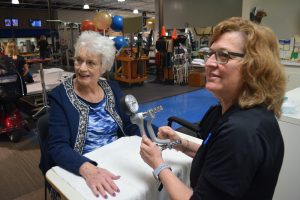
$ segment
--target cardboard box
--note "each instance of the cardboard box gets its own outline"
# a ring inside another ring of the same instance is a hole
[[[190,72],[188,79],[189,86],[194,87],[204,87],[205,85],[205,72],[191,71],[193,72]]]

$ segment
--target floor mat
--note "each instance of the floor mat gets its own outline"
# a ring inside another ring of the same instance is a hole
[[[217,99],[206,89],[198,89],[198,90],[166,98],[165,98],[147,103],[141,104],[139,111],[143,112],[160,105],[163,107],[163,110],[157,113],[153,121],[153,125],[157,127],[164,126],[162,125],[167,125],[168,121],[167,122],[168,117],[172,116],[176,116],[187,120],[194,123],[200,121],[210,106],[214,105],[218,103]],[[180,127],[177,123],[172,126],[175,129]]]
[[[159,83],[147,82],[142,85],[143,86],[134,85],[130,88],[131,87],[124,87],[124,83],[122,89],[125,94],[130,94],[134,95],[140,104],[155,101],[160,99],[177,95],[192,91],[199,90],[199,87],[193,87],[186,85],[178,85]]]

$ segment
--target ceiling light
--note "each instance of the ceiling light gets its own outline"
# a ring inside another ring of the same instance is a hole
[[[88,4],[84,4],[83,9],[90,9],[90,8]]]
[[[12,4],[19,4],[19,0],[12,0]]]
[[[126,0],[118,0],[118,2],[124,2]]]
[[[138,9],[134,9],[133,12],[133,14],[138,14],[139,13]]]

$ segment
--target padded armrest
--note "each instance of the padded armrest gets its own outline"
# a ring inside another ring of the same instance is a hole
[[[199,126],[190,122],[187,121],[181,118],[180,118],[173,116],[171,117],[169,117],[168,120],[168,126],[172,127],[170,126],[172,126],[172,122],[174,122],[193,131],[197,133],[200,131]]]

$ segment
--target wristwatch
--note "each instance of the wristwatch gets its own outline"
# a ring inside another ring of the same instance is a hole
[[[170,166],[168,164],[164,163],[160,164],[157,168],[154,169],[153,174],[154,178],[159,182],[160,182],[159,175],[161,171],[167,168],[170,168],[168,169],[172,170]]]

